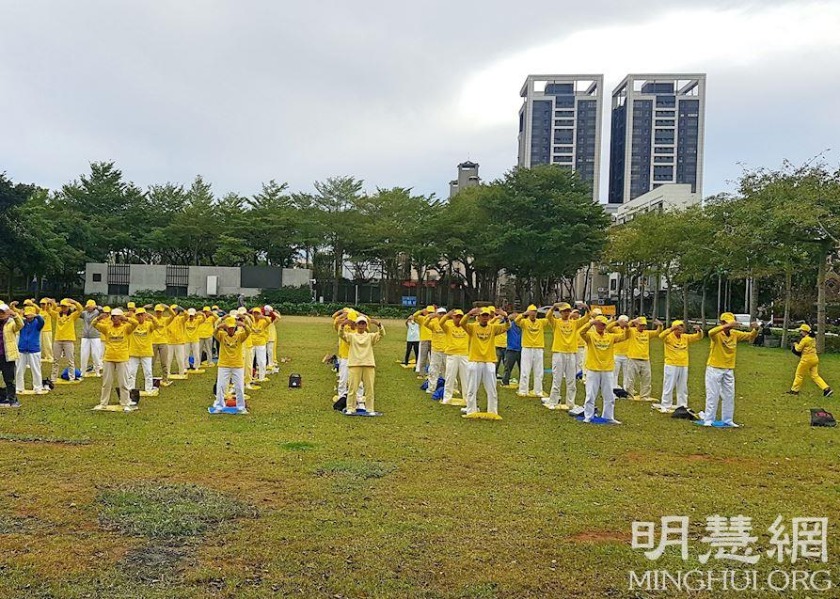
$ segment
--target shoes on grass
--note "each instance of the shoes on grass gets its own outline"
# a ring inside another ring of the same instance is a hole
[[[830,388],[826,388],[823,392],[824,397],[831,397],[833,394],[833,390],[829,387]]]

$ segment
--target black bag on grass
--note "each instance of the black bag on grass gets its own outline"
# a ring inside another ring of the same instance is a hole
[[[699,420],[699,416],[695,412],[689,408],[682,406],[678,406],[672,414],[672,418],[681,419],[685,419],[693,421]]]
[[[626,399],[630,397],[630,393],[624,389],[622,388],[614,388],[613,391],[615,397],[621,399]]]
[[[347,406],[347,396],[340,396],[333,404],[333,409],[339,411],[343,411]]]
[[[810,409],[811,415],[811,426],[826,427],[836,427],[836,421],[832,414],[821,408]]]

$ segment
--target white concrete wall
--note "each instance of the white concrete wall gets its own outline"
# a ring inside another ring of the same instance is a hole
[[[130,266],[129,289],[129,294],[132,295],[144,290],[159,291],[165,291],[166,287],[166,266],[156,265],[133,264]]]
[[[291,268],[284,268],[282,271],[282,283],[283,287],[292,287],[309,286],[312,275],[312,271],[309,269]]]
[[[218,277],[217,284],[217,295],[236,295],[240,293],[241,273],[239,267],[214,267],[190,266],[189,272],[188,295],[207,296],[207,276],[213,275]]]
[[[85,270],[85,294],[107,294],[107,265],[100,263],[87,263]],[[101,274],[101,282],[93,282],[93,274]]]

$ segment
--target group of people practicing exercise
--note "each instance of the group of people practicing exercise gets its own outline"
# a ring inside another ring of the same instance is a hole
[[[204,373],[203,367],[218,366],[215,403],[212,410],[223,411],[227,392],[236,396],[236,411],[246,413],[245,390],[256,390],[269,374],[278,372],[276,322],[281,316],[270,306],[243,308],[226,313],[217,306],[206,306],[201,310],[163,304],[138,306],[129,301],[125,308],[101,306],[91,299],[84,304],[69,298],[58,301],[44,297],[38,302],[30,298],[22,302],[0,303],[0,368],[5,385],[4,405],[18,407],[20,394],[46,394],[57,384],[78,384],[81,378],[102,378],[100,401],[93,410],[107,410],[114,390],[124,412],[136,411],[139,397],[159,395],[159,388],[171,385],[173,381]],[[81,336],[80,369],[75,368],[76,343]],[[50,377],[42,379],[42,362],[52,363]],[[25,376],[28,369],[31,374],[32,390],[25,390]],[[159,363],[161,377],[153,379],[154,362]],[[137,371],[143,369],[143,383],[137,390]],[[81,331],[77,334],[77,321],[82,319]]]
[[[463,417],[499,420],[497,385],[516,388],[518,397],[539,397],[548,410],[565,410],[586,422],[621,424],[614,414],[616,396],[651,402],[653,408],[665,413],[688,408],[689,345],[709,336],[710,347],[705,372],[705,408],[697,415],[704,426],[735,427],[735,369],[738,343],[754,341],[758,334],[758,323],[751,323],[746,331],[731,312],[721,313],[718,324],[705,333],[698,324],[689,328],[682,320],[674,320],[667,329],[658,319],[650,323],[644,316],[632,319],[622,315],[615,319],[606,317],[598,307],[558,302],[544,311],[531,304],[522,313],[489,306],[450,310],[432,305],[417,311],[407,319],[406,354],[401,364],[407,369],[412,352],[416,358],[415,370],[426,391],[444,404],[462,406]],[[346,414],[373,410],[375,361],[372,348],[385,334],[381,324],[349,307],[334,313],[334,327],[339,336],[338,399]],[[794,352],[802,355],[790,393],[797,394],[807,373],[828,397],[834,393],[819,375],[816,347],[810,326],[802,324]],[[658,338],[664,347],[664,370],[662,396],[659,402],[651,397],[650,342]],[[548,395],[543,391],[545,331],[552,331],[551,360],[552,383]],[[577,399],[577,380],[583,380],[586,398],[580,406]],[[486,412],[478,408],[478,392],[483,387],[487,400]],[[519,365],[519,381],[510,384],[513,366]],[[599,396],[603,401],[600,415],[595,405]],[[378,329],[372,334],[370,324]],[[464,399],[457,397],[463,389]]]

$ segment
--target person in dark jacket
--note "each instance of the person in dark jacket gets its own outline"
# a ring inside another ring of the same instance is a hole
[[[18,342],[19,355],[16,370],[16,387],[19,393],[25,389],[24,378],[27,367],[31,369],[32,383],[34,392],[38,394],[45,394],[49,390],[43,386],[41,366],[41,332],[45,325],[45,320],[38,312],[37,308],[31,305],[25,307],[23,311],[24,319],[23,327],[19,333]]]

